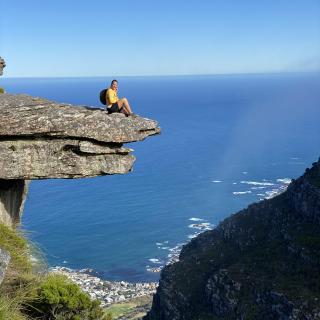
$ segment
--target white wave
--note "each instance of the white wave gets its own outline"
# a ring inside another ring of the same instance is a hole
[[[292,180],[289,178],[283,178],[281,179],[277,179],[277,182],[286,184],[290,184]]]
[[[195,238],[197,235],[198,234],[191,234],[193,235],[188,235],[188,238],[191,239]]]
[[[251,187],[252,190],[256,190],[265,189],[268,187],[264,186],[260,186],[258,187]]]
[[[171,249],[168,247],[161,247],[161,249],[166,250]]]
[[[59,266],[53,266],[55,267],[50,267],[49,270],[51,272],[53,272],[66,271],[71,272],[75,272],[77,271],[70,268]]]
[[[214,180],[210,182],[217,183],[221,183],[223,181],[219,180]]]
[[[233,192],[234,195],[238,195],[249,194],[253,192],[249,190],[247,191],[245,191]]]
[[[156,273],[161,272],[161,271],[163,267],[163,266],[156,267],[152,267],[146,266],[146,270],[149,272]]]
[[[237,183],[238,182],[233,182],[233,185],[236,185]]]
[[[151,258],[150,260],[149,258],[149,261],[155,264],[161,264],[162,263],[159,259],[155,258]]]
[[[273,186],[274,184],[275,183],[268,182],[264,182],[248,181],[241,181],[242,184],[245,184],[257,186]]]
[[[169,249],[169,251],[173,252],[181,250],[181,249],[184,244],[180,244],[174,247]]]
[[[262,197],[264,197],[259,200],[270,199],[280,194],[286,190],[288,186],[288,185],[291,181],[291,179],[287,178],[283,178],[285,179],[277,179],[277,182],[282,184],[277,186],[277,188],[273,188],[270,190],[268,190],[264,193],[258,193],[257,196]]]
[[[243,172],[241,173],[243,174],[247,174],[249,173],[245,171]]]
[[[272,189],[271,191],[267,191],[265,194],[265,199],[270,199],[274,197],[280,193],[279,191],[281,190],[278,189]]]
[[[157,246],[161,246],[163,244],[159,242],[156,243]]]
[[[197,218],[193,218],[195,217],[188,219],[191,221],[202,221],[205,219]]]

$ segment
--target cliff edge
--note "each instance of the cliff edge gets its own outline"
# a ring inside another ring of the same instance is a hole
[[[158,320],[257,319],[261,320],[280,319],[320,319],[320,158],[303,176],[291,183],[285,192],[272,199],[256,203],[224,220],[216,229],[201,234],[184,247],[180,255],[180,261],[164,268],[161,274],[159,286],[153,300],[153,307],[144,320]]]
[[[109,115],[102,109],[83,106],[73,106],[69,104],[53,102],[45,99],[26,95],[20,95],[0,94],[0,221],[9,224],[19,219],[23,202],[23,196],[27,191],[27,180],[55,178],[80,178],[111,174],[123,174],[131,171],[135,158],[131,153],[132,149],[123,147],[123,144],[143,140],[149,136],[160,133],[160,129],[156,121],[136,116],[126,117],[122,114],[117,113]]]

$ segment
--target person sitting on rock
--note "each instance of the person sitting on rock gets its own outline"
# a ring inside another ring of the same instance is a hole
[[[4,60],[1,56],[0,58],[0,76],[4,75],[3,74],[3,69],[6,65]],[[3,88],[0,87],[0,93],[4,93],[5,92]]]
[[[116,112],[120,112],[125,114],[127,116],[133,115],[131,108],[128,101],[125,97],[119,99],[117,95],[118,87],[118,81],[116,80],[112,80],[110,87],[106,92],[106,94],[107,110],[109,114]]]

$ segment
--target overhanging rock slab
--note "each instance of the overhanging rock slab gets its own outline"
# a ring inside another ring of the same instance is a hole
[[[110,115],[103,109],[59,103],[40,98],[23,95],[0,94],[0,221],[9,224],[19,220],[27,190],[27,180],[57,178],[80,178],[111,174],[123,174],[131,171],[135,158],[131,153],[132,149],[124,148],[122,144],[144,140],[149,136],[159,134],[160,129],[156,121],[136,116],[127,117],[123,114],[115,113]]]
[[[18,95],[0,94],[0,179],[35,179],[58,178],[78,178],[109,174],[125,173],[131,170],[134,160],[134,156],[130,155],[131,149],[123,148],[121,144],[142,140],[151,135],[159,134],[160,130],[156,121],[137,116],[127,117],[119,113],[108,115],[106,111],[101,109],[58,103],[25,95]]]

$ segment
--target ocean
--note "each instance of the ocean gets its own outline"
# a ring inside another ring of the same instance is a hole
[[[127,145],[135,150],[136,162],[130,174],[71,180],[50,180],[32,181],[22,220],[22,228],[31,240],[41,248],[50,266],[63,266],[75,269],[89,268],[96,271],[103,279],[133,281],[156,281],[159,277],[159,270],[165,264],[175,259],[181,247],[200,232],[214,228],[220,221],[250,204],[273,196],[286,188],[291,179],[298,178],[320,155],[320,73],[301,73],[296,74],[217,75],[213,76],[139,77],[119,77],[119,95],[127,97],[135,113],[158,121],[162,131],[160,135],[150,137],[144,141]],[[111,77],[88,78],[0,78],[0,85],[9,93],[23,93],[47,98],[55,101],[103,108],[98,99],[100,90],[109,85]]]

